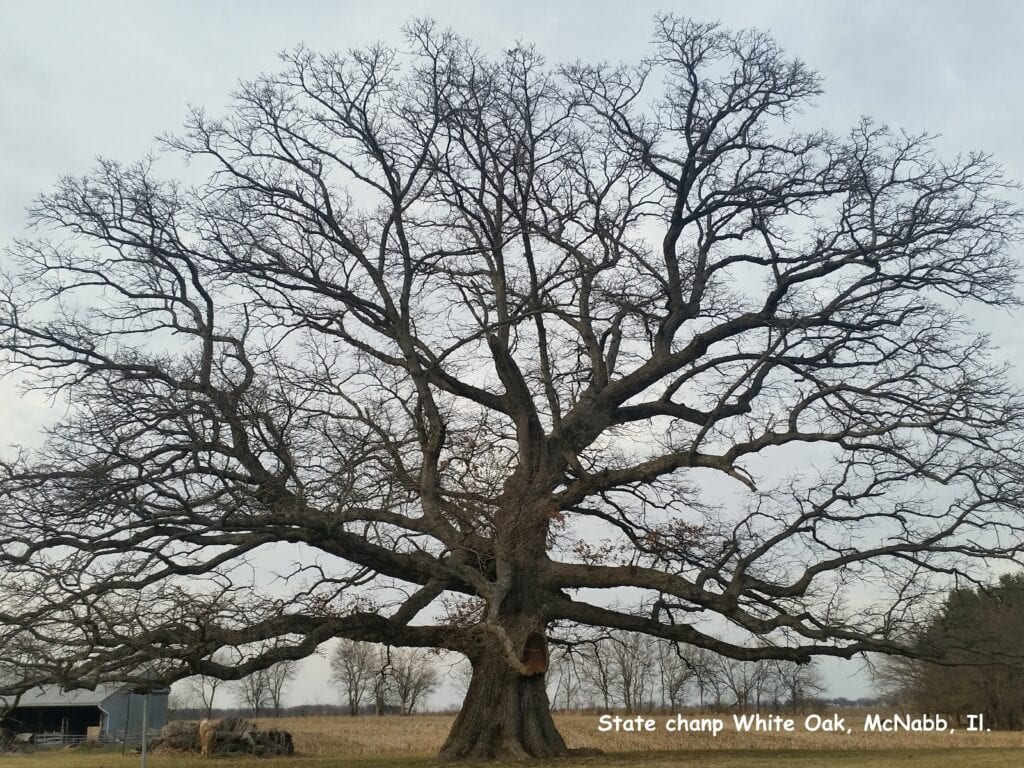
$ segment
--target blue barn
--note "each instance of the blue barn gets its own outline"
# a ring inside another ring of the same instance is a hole
[[[129,741],[137,741],[143,728],[144,696],[129,685],[106,684],[97,686],[95,690],[62,690],[58,685],[47,685],[26,692],[4,718],[6,727],[21,733],[59,734],[70,738],[92,736],[104,741],[113,741],[127,736]],[[157,730],[167,723],[168,697],[169,689],[163,688],[150,692],[148,706],[148,725],[150,730]],[[0,707],[14,703],[0,696]]]

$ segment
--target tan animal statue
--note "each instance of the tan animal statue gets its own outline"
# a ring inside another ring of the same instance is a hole
[[[199,729],[199,738],[201,749],[201,757],[207,758],[211,757],[216,737],[216,731],[209,719],[204,719],[200,722]]]

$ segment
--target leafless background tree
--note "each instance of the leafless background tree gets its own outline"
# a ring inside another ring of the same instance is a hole
[[[653,700],[653,687],[655,679],[653,643],[646,637],[636,633],[628,633],[623,635],[610,645],[613,672],[614,688],[627,713],[638,711],[644,704]]]
[[[772,666],[764,662],[752,661],[742,661],[719,655],[709,657],[712,663],[708,675],[717,680],[719,689],[725,692],[731,705],[744,710],[757,708],[771,700],[774,694]]]
[[[200,705],[205,712],[205,718],[212,718],[217,692],[223,685],[223,681],[215,677],[201,675],[190,679],[186,685],[184,693],[187,701]]]
[[[402,648],[388,649],[387,688],[392,694],[401,714],[410,715],[432,693],[436,690],[440,682],[440,676],[437,669],[435,653],[427,649]]]
[[[573,710],[585,705],[586,684],[585,673],[587,660],[579,653],[574,652],[569,648],[556,646],[551,655],[548,678],[552,707],[556,709]],[[466,689],[471,680],[466,680]]]
[[[219,678],[208,675],[197,675],[187,680],[185,687],[184,694],[190,700],[200,703],[205,713],[205,718],[212,718],[218,690],[223,690],[223,681]],[[215,652],[212,657],[219,663],[224,663],[228,662],[228,656],[222,652]]]
[[[376,648],[368,642],[341,639],[331,655],[332,681],[340,688],[343,697],[348,706],[350,716],[356,716],[364,700],[373,689],[377,671],[377,657]]]
[[[678,644],[667,641],[654,641],[654,655],[657,689],[660,694],[660,707],[675,711],[688,696],[696,673],[694,659],[684,656],[685,651]]]
[[[47,680],[86,686],[105,679],[245,678],[278,662],[303,658],[332,637],[461,652],[471,660],[474,678],[442,754],[447,758],[557,756],[568,751],[552,722],[545,683],[548,627],[577,625],[634,632],[715,652],[738,662],[913,652],[901,634],[953,575],[978,579],[979,563],[1020,558],[1021,406],[1019,395],[962,313],[974,303],[1014,306],[1018,217],[999,167],[981,152],[942,160],[925,137],[864,120],[843,137],[794,127],[821,87],[818,76],[763,34],[659,17],[649,58],[635,65],[549,65],[527,45],[493,58],[429,21],[410,24],[403,51],[376,46],[342,55],[288,52],[281,71],[242,86],[224,119],[196,110],[164,147],[207,176],[195,187],[161,180],[153,163],[102,162],[87,178],[65,178],[31,210],[41,236],[12,247],[0,286],[0,341],[6,371],[66,407],[42,449],[6,456],[0,468],[0,621],[14,648],[28,638],[46,652],[5,691]],[[231,666],[214,659],[219,647],[252,649]]]
[[[268,685],[270,693],[270,704],[275,717],[280,717],[284,709],[284,699],[287,689],[298,674],[298,662],[293,660],[276,662],[265,670],[268,678]]]
[[[265,670],[256,670],[238,681],[235,685],[235,691],[239,704],[243,706],[251,717],[258,718],[267,714],[271,706],[271,693],[269,676]]]
[[[260,717],[266,715],[281,716],[283,709],[284,695],[290,682],[294,679],[297,673],[297,662],[289,660],[277,662],[265,668],[256,670],[240,680],[236,685],[236,693],[240,702],[247,708],[252,717]]]
[[[372,695],[376,714],[383,715],[389,706],[395,706],[402,715],[409,715],[439,686],[441,679],[435,654],[425,649],[405,648],[394,649],[363,641],[342,640],[332,655],[333,681],[339,685],[347,702],[350,715],[356,716],[364,699]]]
[[[826,691],[818,662],[800,664],[776,659],[773,663],[773,675],[775,679],[776,697],[788,706],[793,713],[810,706]]]
[[[552,666],[556,706],[622,709],[629,713],[657,709],[676,711],[682,706],[696,705],[703,709],[720,710],[726,708],[753,709],[762,707],[799,709],[808,705],[824,690],[819,664],[815,661],[801,663],[780,659],[740,660],[637,633],[613,631],[597,637],[576,636],[559,651]],[[566,667],[570,665],[580,688],[574,691],[576,705],[565,694]]]
[[[612,640],[608,638],[599,638],[592,643],[584,660],[582,671],[585,686],[594,694],[596,703],[607,710],[618,704],[615,699],[616,675],[613,656],[611,650]]]

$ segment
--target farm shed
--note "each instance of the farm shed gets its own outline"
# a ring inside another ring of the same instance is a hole
[[[100,738],[119,736],[124,733],[137,734],[142,730],[144,696],[128,685],[102,685],[93,690],[63,690],[56,684],[33,689],[25,693],[5,717],[5,725],[13,730],[42,734],[60,733],[69,736],[86,736],[90,728],[98,727]],[[167,723],[168,689],[158,689],[150,694],[148,721],[149,729],[158,729]],[[10,703],[0,696],[0,710]]]

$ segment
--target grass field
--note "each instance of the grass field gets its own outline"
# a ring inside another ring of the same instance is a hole
[[[867,750],[840,751],[738,750],[609,753],[600,757],[580,758],[533,764],[540,768],[613,768],[624,765],[638,768],[679,768],[686,766],[705,768],[863,768],[1018,768],[1022,765],[1020,749],[969,749]],[[149,765],[153,768],[192,768],[210,765],[220,768],[428,768],[438,765],[432,756],[403,756],[391,755],[331,757],[326,756],[267,759],[217,758],[204,762],[195,756],[157,755],[150,758]],[[109,753],[73,754],[59,752],[15,757],[0,756],[0,765],[4,768],[133,768],[139,765],[139,756],[127,757]]]
[[[555,716],[560,729],[571,747],[597,747],[606,753],[600,756],[557,761],[554,765],[599,768],[628,765],[640,768],[666,768],[692,765],[710,768],[897,768],[1020,768],[1024,763],[1024,732],[969,733],[958,728],[955,733],[888,734],[863,732],[863,715],[844,714],[849,734],[808,733],[798,726],[796,733],[738,733],[730,727],[718,735],[665,733],[660,726],[666,717],[655,715],[660,729],[653,733],[599,733],[597,715],[569,714]],[[434,756],[451,724],[452,716],[424,715],[412,717],[339,717],[287,718],[261,721],[261,726],[283,728],[293,733],[299,755],[292,758],[267,759],[218,757],[208,763],[193,755],[151,754],[149,763],[152,768],[182,768],[210,764],[225,768],[425,768],[435,763]],[[128,768],[139,765],[139,756],[123,757],[117,752],[72,749],[0,756],[0,768]]]

